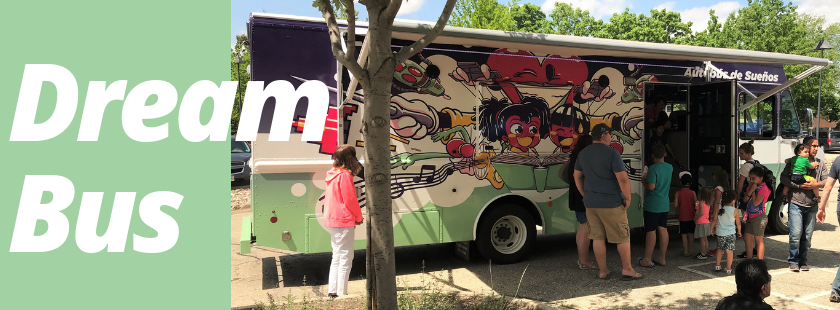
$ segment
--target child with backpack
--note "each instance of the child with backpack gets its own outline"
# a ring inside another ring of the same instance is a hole
[[[768,221],[765,206],[771,194],[771,191],[765,182],[766,175],[763,168],[756,166],[751,169],[749,173],[749,179],[750,183],[749,187],[745,192],[742,201],[746,203],[746,210],[743,215],[742,220],[744,224],[744,239],[747,258],[753,258],[753,243],[754,241],[758,259],[764,259],[764,245],[763,238],[766,225]]]
[[[816,168],[820,164],[815,160],[812,164],[809,159],[810,155],[810,148],[805,146],[804,144],[800,144],[795,147],[794,152],[795,156],[785,160],[785,163],[791,164],[791,172],[790,181],[795,184],[801,185],[808,181],[815,179],[808,174],[808,171]],[[813,200],[815,200],[818,204],[820,200],[820,195],[819,188],[812,189],[814,196]],[[789,186],[783,186],[783,194],[785,198],[785,202],[789,200],[788,196]]]
[[[679,174],[683,188],[676,193],[674,199],[674,204],[679,212],[679,223],[680,221],[679,231],[682,237],[683,246],[684,250],[682,256],[687,257],[691,257],[692,253],[694,237],[693,236],[695,228],[694,220],[696,201],[696,193],[690,189],[693,180],[690,172],[684,171]]]
[[[698,259],[706,259],[708,256],[708,237],[711,231],[711,227],[709,219],[709,211],[710,207],[714,202],[714,191],[712,187],[703,187],[700,191],[700,198],[697,204],[696,212],[694,216],[695,229],[694,233],[694,237],[700,239],[700,252],[695,257]]]
[[[741,236],[741,226],[738,214],[735,207],[736,198],[736,191],[728,190],[722,194],[721,199],[723,203],[718,209],[717,216],[713,218],[711,234],[717,236],[717,247],[715,271],[722,271],[721,262],[724,250],[726,251],[727,259],[726,273],[731,275],[736,235],[739,237]]]

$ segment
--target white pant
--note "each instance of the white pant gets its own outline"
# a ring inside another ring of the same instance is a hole
[[[328,294],[346,295],[352,261],[354,257],[354,252],[353,245],[355,228],[356,227],[334,228],[326,227],[327,232],[331,235],[331,243],[333,251],[329,275]]]

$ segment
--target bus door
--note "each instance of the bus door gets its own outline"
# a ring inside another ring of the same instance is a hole
[[[716,186],[713,178],[713,174],[716,168],[723,168],[731,177],[737,173],[736,109],[735,80],[700,84],[689,85],[689,164],[689,170],[694,175],[697,187],[706,186]]]

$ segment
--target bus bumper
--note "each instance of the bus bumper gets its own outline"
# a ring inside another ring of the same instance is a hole
[[[242,224],[240,240],[240,249],[239,254],[249,254],[251,251],[251,241],[252,231],[251,218],[247,216],[243,217]]]

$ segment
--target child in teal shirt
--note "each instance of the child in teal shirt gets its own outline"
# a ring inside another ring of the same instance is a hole
[[[785,160],[785,162],[792,165],[790,179],[792,183],[800,185],[806,182],[815,179],[808,175],[808,170],[816,168],[818,164],[816,161],[812,164],[809,159],[810,153],[808,148],[804,144],[800,144],[795,147],[795,156]],[[813,189],[815,199],[818,203],[820,194],[818,188]],[[789,190],[789,189],[786,185],[783,189],[783,194],[786,198]]]

